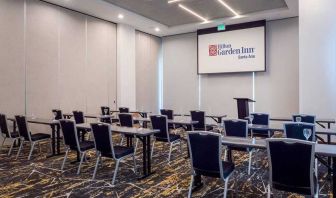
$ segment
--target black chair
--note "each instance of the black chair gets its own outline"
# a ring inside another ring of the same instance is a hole
[[[160,130],[160,132],[154,134],[154,138],[152,147],[151,156],[152,157],[153,155],[155,143],[156,141],[160,142],[169,143],[170,147],[168,157],[168,164],[170,161],[170,159],[173,145],[179,143],[180,147],[180,151],[182,154],[182,143],[180,135],[174,134],[170,134],[169,130],[168,125],[167,117],[163,115],[153,115],[155,116],[150,116],[153,130],[154,129]]]
[[[267,144],[267,148],[269,165],[269,173],[268,196],[269,198],[271,195],[271,188],[283,191],[308,195],[312,197],[318,197],[319,188],[318,185],[317,178],[313,171],[315,150],[315,143],[313,142],[294,139],[280,138],[272,138],[266,140]]]
[[[198,121],[198,123],[193,125],[193,130],[194,130],[198,131],[196,130],[204,131],[204,130],[208,131],[214,129],[210,126],[206,126],[205,121],[205,113],[204,111],[200,111],[196,110],[197,111],[190,111],[191,115],[191,120],[194,121]]]
[[[29,129],[29,127],[25,116],[22,116],[18,115],[16,116],[15,117],[16,123],[17,125],[21,143],[17,154],[16,159],[18,158],[22,149],[23,145],[25,142],[29,142],[31,146],[30,152],[28,158],[28,160],[30,160],[32,155],[33,150],[36,143],[38,143],[40,149],[40,153],[41,151],[40,142],[49,140],[50,144],[50,147],[52,147],[51,141],[51,137],[49,134],[39,133],[31,134],[31,132]]]
[[[18,132],[10,132],[9,127],[8,129],[7,116],[4,114],[0,114],[0,126],[1,134],[3,138],[3,141],[0,148],[1,151],[4,144],[7,139],[11,140],[12,142],[11,146],[7,155],[10,156],[13,148],[15,144],[19,139],[19,137],[20,137]]]
[[[251,112],[250,117],[253,117],[252,122],[252,124],[261,125],[269,125],[269,114],[261,113],[252,113]],[[252,129],[251,132],[252,137],[256,136],[259,137],[271,137],[271,135],[270,130]]]
[[[225,182],[224,191],[224,198],[225,198],[227,194],[228,182],[231,175],[234,170],[234,164],[230,162],[224,161],[221,160],[222,152],[222,146],[221,141],[222,137],[220,134],[211,132],[203,131],[190,131],[187,136],[189,148],[191,165],[192,172],[192,176],[189,189],[188,198],[191,198],[192,186],[194,182],[194,178],[196,175],[201,176],[220,178]]]
[[[119,120],[120,126],[127,127],[134,127],[133,124],[133,118],[132,114],[128,113],[119,113],[118,116],[119,116]],[[132,137],[136,138],[135,150],[135,154],[136,152],[139,139],[131,135],[122,135],[122,138],[120,144],[121,146],[123,143],[123,141],[125,137],[128,138],[134,138]]]
[[[298,114],[294,114],[292,117],[292,121],[295,122],[303,122],[308,123],[315,124],[316,120],[316,117],[314,115]]]
[[[78,167],[77,174],[81,173],[80,172],[81,166],[88,150],[94,149],[94,142],[92,141],[80,141],[78,137],[78,134],[75,122],[72,120],[65,119],[61,119],[60,122],[61,128],[62,130],[64,143],[66,152],[64,158],[61,168],[62,171],[64,168],[65,163],[67,159],[69,151],[72,150],[79,152],[80,158],[80,162]]]
[[[61,110],[57,109],[53,109],[52,112],[54,116],[54,119],[57,120],[63,119],[63,115]]]
[[[84,114],[82,111],[76,111],[78,110],[74,111],[73,112],[74,119],[76,124],[80,124],[85,123],[85,119]]]
[[[115,160],[116,161],[116,165],[112,181],[112,185],[114,185],[120,161],[128,157],[132,157],[133,158],[134,168],[134,172],[136,172],[135,150],[134,147],[116,146],[115,147],[113,141],[112,136],[111,125],[103,123],[94,123],[92,124],[91,125],[92,131],[94,138],[95,147],[96,151],[97,159],[92,179],[96,179],[95,178],[99,163],[101,161],[101,157],[111,158]]]
[[[285,123],[284,126],[284,133],[286,138],[290,138],[302,140],[307,140],[305,136],[304,135],[304,130],[307,129],[311,131],[311,134],[309,138],[308,137],[308,141],[316,141],[315,132],[315,125],[310,123],[296,122],[292,122],[288,123]]]
[[[125,107],[119,107],[119,113],[130,113],[129,110],[129,108]]]
[[[108,115],[109,117],[110,113],[110,108],[107,106],[101,106],[101,115]],[[106,118],[101,118],[101,120],[102,122],[111,124],[112,122],[112,121],[110,117]]]
[[[169,109],[160,109],[161,116],[162,115],[168,116],[167,117],[167,119],[172,120],[174,119],[174,114],[173,110]],[[175,129],[176,126],[174,124],[170,124],[170,122],[168,125],[169,129]],[[179,125],[178,129],[180,127]]]
[[[245,120],[224,120],[224,134],[225,136],[234,137],[239,137],[248,138],[248,122]],[[249,153],[249,160],[248,171],[248,175],[250,175],[251,169],[252,159],[252,155],[253,149],[248,148],[248,149],[239,147],[229,146],[228,148],[229,150],[233,150],[247,152]],[[227,151],[228,150],[224,151],[227,152]],[[226,152],[225,155],[226,157]]]

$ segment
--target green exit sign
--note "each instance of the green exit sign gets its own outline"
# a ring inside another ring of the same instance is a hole
[[[218,25],[217,28],[218,31],[224,31],[226,27],[225,28],[225,24],[220,24],[222,25]]]

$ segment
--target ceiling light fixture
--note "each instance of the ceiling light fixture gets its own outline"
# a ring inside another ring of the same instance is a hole
[[[168,3],[169,4],[179,2],[183,0],[169,0]]]
[[[178,6],[191,14],[199,18],[205,22],[203,23],[207,23],[209,21],[207,19],[201,16],[195,12],[193,11],[181,4],[178,4]]]
[[[160,28],[156,27],[155,30],[157,32],[161,31],[160,30]]]
[[[123,19],[124,17],[124,15],[120,14],[118,16],[119,19]]]
[[[226,3],[222,0],[217,0],[218,2],[230,11],[236,16],[239,16],[239,14],[232,8]]]

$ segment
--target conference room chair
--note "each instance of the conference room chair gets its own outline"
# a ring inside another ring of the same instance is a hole
[[[129,108],[125,107],[119,107],[119,113],[129,113]]]
[[[1,134],[3,138],[3,141],[1,145],[0,150],[2,150],[4,144],[7,139],[12,141],[12,143],[9,150],[7,155],[10,156],[13,148],[15,144],[19,139],[19,133],[17,132],[11,132],[8,127],[7,116],[4,114],[0,114],[0,126]]]
[[[268,197],[269,198],[271,197],[271,189],[276,189],[282,191],[307,195],[311,197],[318,197],[319,189],[317,177],[314,173],[313,166],[314,166],[315,144],[314,142],[295,139],[281,138],[270,138],[266,140],[268,156],[269,172]]]
[[[290,122],[288,123],[284,123],[284,134],[286,138],[291,138],[295,139],[311,141],[315,142],[316,141],[315,132],[315,124],[308,123],[304,122]],[[306,130],[310,130],[310,134],[311,133],[308,139],[304,136],[305,129]]]
[[[224,125],[224,136],[233,137],[237,137],[248,138],[248,123],[246,120],[242,120],[236,119],[234,120],[225,120],[223,121]],[[251,169],[252,159],[252,155],[253,149],[249,148],[243,148],[231,146],[228,146],[226,150],[225,149],[225,156],[227,156],[226,153],[228,152],[227,150],[231,151],[233,150],[237,151],[248,152],[249,154],[249,160],[248,171],[248,175],[250,175]]]
[[[167,117],[168,120],[173,120],[174,118],[174,114],[173,110],[169,109],[160,109],[161,116],[162,115],[168,116]],[[175,129],[176,126],[174,124],[170,124],[170,122],[168,125],[169,129]],[[178,128],[180,127],[179,125]]]
[[[191,197],[192,190],[192,186],[194,182],[194,176],[203,176],[216,178],[220,178],[225,182],[224,189],[224,198],[226,198],[227,194],[228,183],[229,179],[233,172],[235,168],[233,163],[226,161],[221,160],[222,152],[222,146],[221,142],[222,136],[217,133],[205,131],[192,131],[187,134],[190,156],[191,167],[192,171],[192,175],[189,188],[188,197],[189,198]]]
[[[111,125],[104,123],[92,123],[91,125],[92,131],[94,138],[94,144],[95,146],[97,159],[94,171],[92,178],[93,180],[95,179],[99,163],[103,160],[101,160],[102,157],[115,159],[116,163],[115,169],[112,181],[112,185],[116,184],[115,183],[120,161],[126,158],[131,157],[133,158],[134,168],[134,172],[136,173],[135,151],[134,147],[118,146],[114,146],[113,140],[112,137]]]
[[[63,119],[63,114],[61,110],[57,109],[53,109],[52,112],[54,116],[54,119],[57,120]]]
[[[298,114],[294,114],[292,117],[292,121],[295,122],[303,122],[308,123],[315,124],[316,120],[316,116],[314,115]]]
[[[110,108],[107,106],[101,106],[101,115],[110,115]],[[109,116],[109,118],[103,118],[102,117],[101,122],[112,124],[112,120]]]
[[[118,114],[119,118],[120,126],[127,127],[134,127],[133,122],[134,124],[133,119],[133,118],[132,114],[128,113],[120,113]],[[136,139],[135,148],[135,154],[136,152],[139,139],[134,136],[130,135],[124,135],[123,133],[122,138],[120,144],[121,146],[123,143],[124,138],[131,139],[135,138]]]
[[[252,113],[251,112],[250,117],[253,117],[252,122],[252,124],[261,125],[269,125],[269,114],[263,113]],[[251,136],[254,137],[271,137],[271,135],[270,130],[259,130],[253,129],[255,130],[251,130]]]
[[[170,162],[171,154],[173,145],[178,144],[179,144],[180,148],[180,152],[182,153],[182,143],[181,136],[176,134],[172,134],[169,132],[167,116],[161,115],[154,115],[149,117],[151,118],[152,128],[160,131],[159,133],[155,133],[154,135],[154,139],[152,144],[151,157],[152,158],[154,150],[155,142],[169,143],[169,150],[168,159],[168,163]]]
[[[81,169],[81,167],[87,152],[95,148],[94,146],[94,142],[92,141],[81,141],[79,140],[77,131],[76,124],[73,120],[64,119],[60,119],[60,123],[63,135],[63,139],[65,148],[65,155],[62,163],[61,170],[63,170],[68,156],[68,154],[71,150],[76,151],[79,153],[80,158],[80,162],[77,170],[77,174],[79,174]]]
[[[203,111],[195,110],[197,111],[190,111],[191,115],[191,120],[194,121],[198,121],[198,123],[193,125],[193,130],[208,131],[214,129],[210,126],[206,126],[205,116],[205,112]]]
[[[50,145],[50,150],[52,146],[51,140],[51,136],[48,134],[41,133],[37,133],[33,134],[29,129],[29,128],[26,117],[25,116],[17,115],[15,118],[18,130],[20,137],[20,141],[21,141],[19,149],[17,154],[16,159],[18,158],[21,152],[23,146],[25,142],[31,143],[30,144],[30,150],[28,158],[28,160],[30,160],[36,143],[38,144],[40,152],[41,152],[40,142],[49,141]]]
[[[73,112],[74,119],[76,124],[80,124],[85,123],[85,120],[84,113],[81,111],[76,110],[74,111]]]

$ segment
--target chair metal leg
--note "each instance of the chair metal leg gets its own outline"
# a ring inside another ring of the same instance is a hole
[[[120,142],[120,146],[122,146],[124,138],[124,136],[123,134]]]
[[[270,198],[271,196],[271,191],[270,184],[268,184],[267,189],[267,198]]]
[[[137,167],[135,157],[135,153],[133,156],[134,169],[134,173],[137,174]]]
[[[61,168],[61,170],[63,170],[65,165],[65,161],[66,162],[69,150],[67,147],[66,151],[63,161]]]
[[[137,150],[138,143],[139,139],[137,138],[136,137],[136,141],[134,149],[134,156],[136,154]]]
[[[112,182],[112,185],[114,185],[116,177],[118,171],[119,165],[120,160],[117,160],[115,169]]]
[[[32,142],[34,143],[31,143],[31,147],[30,152],[28,158],[28,160],[30,160],[33,152],[34,148],[36,142]]]
[[[17,160],[19,156],[22,149],[24,140],[21,140],[20,146],[17,154],[16,158]]]
[[[188,196],[188,198],[191,198],[192,192],[192,188],[194,181],[194,175],[192,175],[189,187]]]
[[[248,171],[248,175],[250,175],[251,170],[252,156],[252,151],[250,151],[249,154],[249,162]]]
[[[223,197],[226,198],[227,197],[227,193],[228,185],[229,178],[228,176],[225,180],[224,192]]]
[[[9,151],[7,155],[10,156],[15,143],[16,143],[17,139],[14,139],[12,143]]]
[[[170,142],[170,146],[168,158],[168,164],[170,161],[172,149],[173,144],[171,143]]]
[[[151,153],[151,158],[152,160],[153,152],[154,152],[155,140],[153,140],[152,148]]]
[[[315,171],[316,177],[318,180],[318,161],[316,157],[315,159]]]
[[[102,155],[98,154],[95,167],[94,172],[92,178],[92,180],[94,180],[96,176],[96,174],[98,167],[101,157],[101,156]]]
[[[5,136],[4,138],[1,145],[0,150],[1,151],[5,142],[6,138]]]
[[[80,158],[80,162],[77,172],[77,174],[80,174],[81,166],[83,162],[86,152],[82,152],[84,153],[80,153],[81,159]]]

